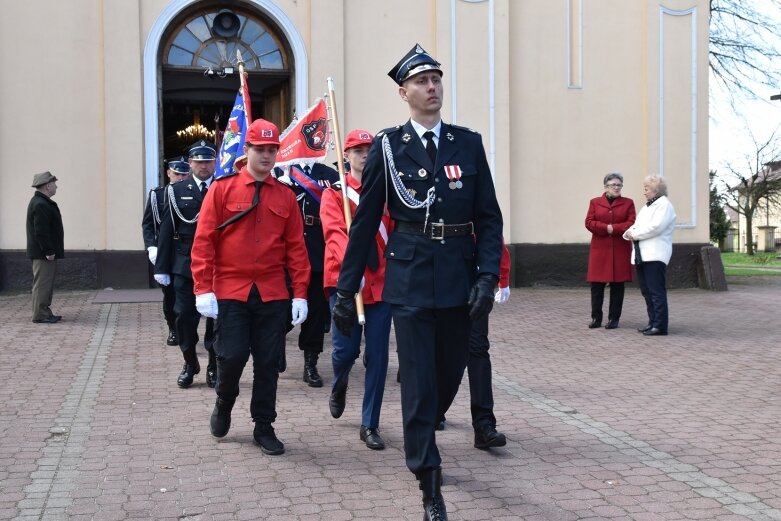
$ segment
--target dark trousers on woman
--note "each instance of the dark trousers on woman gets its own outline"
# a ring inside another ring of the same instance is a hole
[[[217,356],[217,376],[216,392],[219,398],[232,405],[239,394],[239,382],[244,368],[251,354],[253,359],[253,379],[250,412],[254,421],[258,423],[272,423],[276,417],[275,409],[278,377],[278,366],[280,347],[285,341],[285,327],[288,310],[290,304],[289,300],[262,301],[257,287],[253,285],[247,301],[231,300],[226,299],[218,301],[218,333],[215,348]]]
[[[610,282],[610,299],[608,315],[608,320],[617,322],[620,318],[623,304],[625,289],[625,284],[622,282]],[[602,310],[606,283],[600,282],[591,282],[591,318],[601,322],[603,317]]]
[[[638,283],[646,303],[649,320],[648,324],[653,328],[657,328],[662,331],[667,332],[668,328],[668,309],[666,287],[666,264],[660,261],[653,261],[649,262],[644,262],[637,266]]]

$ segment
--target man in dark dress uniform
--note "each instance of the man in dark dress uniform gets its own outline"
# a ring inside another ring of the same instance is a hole
[[[184,365],[176,384],[183,389],[192,385],[194,375],[201,371],[195,347],[200,339],[197,331],[201,316],[196,308],[190,255],[201,205],[213,178],[216,160],[216,151],[210,143],[201,141],[190,148],[188,154],[189,165],[192,176],[167,188],[168,197],[159,232],[158,253],[155,265],[155,280],[163,286],[172,284],[175,292],[176,329],[180,348],[183,354]],[[209,387],[215,387],[216,371],[216,361],[213,349],[214,337],[214,320],[207,317],[204,344],[209,356],[207,369],[206,382]]]
[[[167,196],[166,185],[150,190],[142,221],[142,230],[145,248],[148,253],[148,257],[153,267],[156,262],[158,251],[157,245],[161,221],[164,214]],[[176,315],[174,311],[175,295],[174,288],[170,284],[166,286],[161,286],[163,294],[163,314],[169,330],[166,343],[171,346],[179,345],[175,325]],[[189,165],[186,161],[178,159],[167,160],[166,174],[169,180],[169,184],[173,184],[189,176]]]
[[[305,366],[302,380],[312,387],[322,387],[323,383],[317,368],[318,357],[323,350],[325,332],[330,322],[330,312],[323,288],[324,255],[325,245],[320,217],[320,203],[323,190],[340,179],[337,171],[323,164],[316,163],[312,166],[304,165],[291,165],[287,174],[277,178],[289,186],[295,193],[304,223],[304,238],[311,268],[311,276],[308,288],[308,315],[306,320],[301,326],[298,343],[300,349],[304,354]],[[280,358],[280,370],[284,370],[286,363]],[[276,168],[276,173],[281,174],[280,170]],[[280,356],[284,357],[284,350]]]
[[[435,440],[435,426],[455,397],[466,366],[471,321],[485,317],[492,308],[502,249],[502,217],[480,135],[466,128],[442,123],[440,113],[443,91],[440,64],[417,44],[388,74],[399,84],[399,96],[409,104],[411,119],[404,125],[382,131],[375,138],[364,170],[363,189],[337,285],[337,297],[333,312],[335,325],[346,334],[356,318],[354,302],[385,204],[395,224],[385,252],[387,263],[383,300],[391,304],[400,369],[404,444],[407,467],[417,476],[423,494],[424,520],[447,520],[446,508],[441,493],[441,459]]]

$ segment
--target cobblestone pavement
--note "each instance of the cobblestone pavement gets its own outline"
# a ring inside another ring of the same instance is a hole
[[[507,304],[496,307],[491,319],[496,415],[509,440],[506,448],[483,452],[473,448],[466,380],[448,416],[447,429],[438,434],[445,477],[443,489],[451,520],[781,520],[781,323],[781,277],[733,281],[727,293],[681,290],[670,291],[670,337],[642,337],[634,329],[646,323],[639,291],[628,288],[621,328],[588,330],[589,289],[517,288]],[[292,335],[288,342],[288,370],[280,376],[276,430],[288,450],[283,456],[264,456],[253,442],[249,410],[250,374],[244,377],[229,436],[217,441],[208,434],[208,419],[215,399],[200,373],[191,389],[179,390],[174,382],[182,364],[178,348],[164,346],[165,330],[158,302],[93,304],[94,292],[55,292],[54,309],[64,320],[54,325],[30,323],[30,295],[0,295],[3,318],[0,351],[0,519],[37,520],[120,520],[124,519],[209,520],[418,520],[422,517],[418,485],[404,464],[395,353],[391,355],[381,429],[389,448],[371,452],[358,439],[363,367],[355,365],[345,415],[337,421],[329,416],[330,348],[319,364],[327,386],[316,390],[301,382],[303,360]],[[205,353],[200,346],[201,365],[205,367]]]

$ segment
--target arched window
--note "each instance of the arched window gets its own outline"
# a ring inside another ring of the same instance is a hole
[[[214,19],[221,10],[216,7],[194,11],[173,30],[167,44],[163,49],[162,62],[164,67],[189,69],[222,68],[235,65],[237,60],[237,50],[241,52],[247,71],[287,72],[289,66],[287,54],[281,44],[280,38],[269,26],[255,16],[250,16],[239,9],[230,9],[238,20],[238,27],[233,36],[220,36],[214,33]]]

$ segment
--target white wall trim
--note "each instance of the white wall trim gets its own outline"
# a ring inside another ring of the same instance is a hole
[[[583,89],[583,72],[582,21],[582,0],[563,0],[566,2],[567,40],[567,71],[568,83],[567,87],[570,89]],[[573,60],[571,43],[572,39],[572,6],[573,1],[577,3],[577,36],[578,34],[577,49],[578,73],[577,78],[572,78],[572,60]]]
[[[697,6],[682,10],[675,10],[660,5],[659,38],[659,175],[664,176],[664,161],[665,139],[664,126],[665,100],[664,96],[665,70],[664,56],[665,44],[664,25],[665,15],[672,16],[691,16],[691,44],[692,48],[691,69],[691,140],[692,144],[690,165],[691,201],[691,222],[675,224],[679,228],[695,228],[697,224],[697,167],[698,145],[698,44],[697,15]]]
[[[496,125],[495,104],[495,67],[495,11],[494,0],[460,0],[467,3],[482,3],[488,1],[488,62],[489,66],[488,81],[489,143],[488,159],[492,175],[495,181],[496,144],[495,129]],[[458,76],[457,63],[457,19],[456,8],[457,0],[451,0],[451,70],[452,74],[451,89],[451,120],[453,124],[458,124],[457,113],[458,100],[457,95],[457,80]]]
[[[159,110],[161,110],[158,85],[160,80],[159,75],[158,57],[162,35],[173,19],[183,10],[199,0],[171,0],[158,16],[150,29],[144,49],[143,58],[143,88],[145,179],[145,193],[159,184]],[[286,13],[270,0],[246,0],[264,12],[278,25],[293,51],[294,68],[299,72],[295,76],[295,112],[301,115],[307,108],[309,69],[305,44],[298,30]]]

